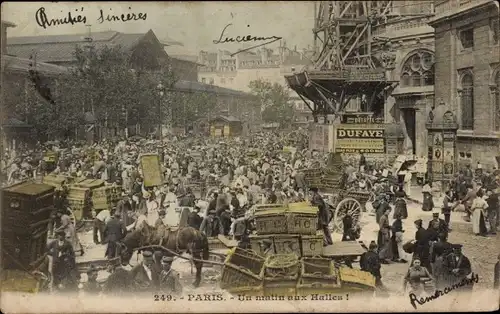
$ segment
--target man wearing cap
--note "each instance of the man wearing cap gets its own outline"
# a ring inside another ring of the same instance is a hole
[[[177,295],[182,294],[182,286],[180,282],[180,275],[176,271],[171,268],[173,260],[173,257],[169,256],[163,256],[161,260],[161,264],[162,268],[160,275],[159,282],[161,292],[169,293],[173,293]]]
[[[143,258],[142,262],[134,267],[131,271],[131,277],[137,291],[155,291],[159,286],[159,278],[160,270],[158,265],[154,261],[153,253],[150,251],[143,251],[142,254]]]
[[[100,284],[97,281],[98,273],[98,269],[92,264],[91,264],[87,272],[87,281],[83,286],[83,290],[88,293],[99,293],[101,290]]]
[[[318,191],[318,188],[312,186],[311,190],[312,194],[311,205],[318,207],[318,227],[322,230],[324,235],[323,242],[324,247],[333,243],[328,225],[329,223],[329,213],[326,204],[321,196]]]
[[[48,262],[52,269],[49,266],[49,271],[52,275],[52,285],[59,286],[65,285],[69,289],[78,287],[77,286],[80,275],[76,269],[75,254],[72,244],[66,239],[66,234],[64,230],[57,230],[56,233],[57,239],[49,243],[47,247],[47,254],[52,259],[52,263]]]
[[[433,215],[433,219],[429,222],[427,230],[429,234],[429,240],[432,241],[436,241],[438,240],[438,236],[439,234],[443,234],[447,235],[448,233],[448,225],[443,219],[439,218],[439,212],[434,210]]]
[[[452,244],[453,252],[445,257],[443,263],[444,268],[447,273],[448,285],[450,287],[455,284],[460,282],[467,277],[472,273],[470,260],[462,253],[462,244]],[[473,286],[472,284],[466,284],[459,290],[471,291]]]
[[[105,228],[104,233],[106,241],[108,244],[106,251],[105,256],[110,259],[116,257],[117,251],[117,247],[118,249],[117,243],[126,236],[127,232],[126,226],[125,226],[124,222],[120,220],[121,214],[117,211],[114,212],[113,218],[108,221]]]
[[[166,215],[166,213],[164,209],[162,209],[158,211],[158,218],[155,222],[154,226],[156,227],[154,228],[160,228],[161,226],[165,226],[164,219]]]

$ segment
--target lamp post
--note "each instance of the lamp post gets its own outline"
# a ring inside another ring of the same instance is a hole
[[[161,151],[160,157],[163,162],[163,143],[162,124],[162,100],[164,93],[164,87],[160,82],[157,86],[159,96],[158,111],[159,116],[158,123],[158,133],[160,141]]]

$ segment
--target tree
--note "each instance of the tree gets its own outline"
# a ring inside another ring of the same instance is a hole
[[[160,115],[160,107],[166,101],[161,98],[168,94],[164,92],[172,88],[175,83],[176,79],[168,64],[162,64],[154,70],[147,67],[136,66],[131,60],[131,55],[119,47],[106,47],[99,49],[92,49],[84,50],[80,48],[75,49],[76,64],[70,71],[69,75],[59,85],[56,102],[60,108],[65,108],[73,113],[78,111],[82,113],[89,112],[93,113],[97,124],[106,128],[115,128],[120,129],[136,124],[148,126],[156,126],[166,121],[166,116]],[[158,89],[159,84],[163,85],[162,90]],[[163,91],[163,96],[159,95]]]
[[[256,95],[260,99],[262,116],[263,121],[268,122],[276,122],[285,125],[293,121],[294,115],[293,105],[289,96],[289,89],[277,83],[273,83],[260,79],[249,82],[249,86],[252,94]]]

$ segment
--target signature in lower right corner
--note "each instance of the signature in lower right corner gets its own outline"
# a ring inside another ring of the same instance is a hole
[[[478,282],[479,278],[477,274],[472,273],[470,278],[465,278],[458,282],[448,287],[446,287],[442,290],[437,290],[431,295],[424,297],[419,298],[413,293],[409,293],[410,302],[414,309],[417,309],[417,305],[423,305],[451,292],[454,290],[464,286],[471,285]]]

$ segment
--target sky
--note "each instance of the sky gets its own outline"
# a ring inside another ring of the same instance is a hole
[[[228,2],[207,1],[209,2],[2,2],[1,7],[2,20],[14,23],[17,27],[8,29],[8,37],[67,34],[83,34],[89,32],[84,23],[49,26],[45,29],[37,24],[35,16],[40,7],[44,7],[48,19],[68,17],[68,12],[84,15],[93,32],[113,30],[128,33],[141,33],[152,29],[160,40],[173,40],[181,42],[184,46],[168,47],[167,50],[178,54],[197,55],[200,50],[211,51],[224,50],[235,51],[249,46],[242,43],[232,43],[214,44],[213,41],[218,39],[226,25],[231,24],[224,33],[227,37],[249,35],[264,37],[276,36],[285,39],[288,47],[301,49],[313,44],[314,2],[246,2],[240,1]],[[98,23],[101,8],[106,16],[107,12],[117,15],[125,14],[130,12],[147,14],[146,20],[122,22],[118,21]],[[273,49],[278,46],[279,41],[265,46]]]

